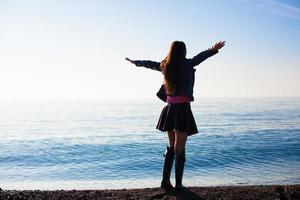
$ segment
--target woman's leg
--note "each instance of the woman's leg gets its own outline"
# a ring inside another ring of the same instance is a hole
[[[173,187],[170,181],[170,177],[175,155],[174,149],[175,139],[175,132],[173,131],[168,131],[169,144],[164,155],[165,157],[163,169],[163,178],[161,183],[161,187],[166,188],[164,189],[169,190],[173,188]]]
[[[173,149],[174,149],[175,141],[175,132],[173,131],[168,131],[169,145],[170,148]]]
[[[185,147],[188,135],[187,133],[180,132],[176,132],[175,139],[175,172],[176,184],[175,188],[178,190],[183,189],[182,181],[184,168],[185,162],[186,161],[185,156]]]
[[[180,132],[176,132],[175,137],[175,145],[174,147],[176,151],[180,154],[185,148],[186,141],[187,141],[188,134],[186,133]]]

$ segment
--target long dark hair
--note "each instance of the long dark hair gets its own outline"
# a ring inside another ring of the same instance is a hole
[[[180,80],[180,63],[186,56],[186,46],[184,42],[180,41],[175,41],[172,43],[166,58],[162,61],[160,66],[164,76],[165,87],[167,95],[172,95],[175,91]]]

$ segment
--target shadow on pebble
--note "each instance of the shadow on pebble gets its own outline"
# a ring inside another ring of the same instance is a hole
[[[187,188],[184,189],[180,191],[172,190],[167,191],[165,190],[164,189],[164,193],[157,194],[153,196],[152,196],[151,200],[160,199],[171,199],[175,198],[177,200],[181,200],[179,199],[185,200],[189,200],[200,199],[200,197],[198,195]]]

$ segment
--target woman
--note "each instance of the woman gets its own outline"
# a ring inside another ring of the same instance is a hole
[[[171,46],[166,58],[161,62],[157,62],[146,60],[132,60],[128,58],[125,59],[139,67],[141,66],[162,72],[164,76],[164,84],[161,88],[159,94],[166,92],[166,95],[157,95],[160,96],[166,96],[166,101],[168,104],[163,108],[158,122],[156,128],[160,130],[168,133],[169,143],[167,147],[163,169],[163,176],[161,184],[161,187],[167,190],[173,189],[173,187],[170,181],[170,175],[174,159],[175,157],[175,174],[176,182],[175,189],[179,190],[183,189],[182,180],[184,167],[186,159],[185,156],[185,146],[188,136],[198,133],[197,127],[191,110],[190,104],[194,99],[193,94],[193,90],[195,75],[194,76],[195,71],[194,67],[198,65],[207,58],[214,55],[225,45],[225,41],[220,41],[210,48],[202,52],[190,59],[186,59],[186,47],[184,42],[180,41],[174,41]]]

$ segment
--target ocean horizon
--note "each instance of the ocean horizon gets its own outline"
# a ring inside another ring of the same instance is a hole
[[[165,104],[160,100],[153,98],[143,99],[122,99],[102,100],[98,99],[74,100],[36,100],[0,101],[0,188],[5,189],[111,189],[159,187],[163,162],[163,156],[167,143],[167,135],[155,129],[161,110]],[[191,105],[199,133],[190,137],[187,142],[186,153],[187,158],[183,181],[183,185],[190,186],[249,185],[294,184],[300,184],[300,97],[236,97],[234,98],[197,98]],[[174,184],[174,168],[171,176]]]

